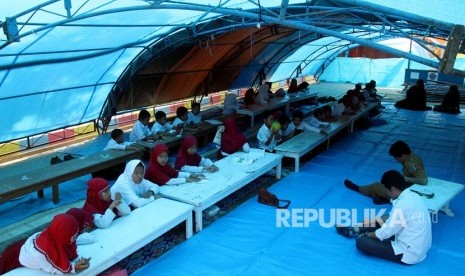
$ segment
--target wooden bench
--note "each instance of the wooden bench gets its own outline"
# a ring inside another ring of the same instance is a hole
[[[202,211],[216,203],[270,170],[276,167],[276,176],[279,180],[281,176],[281,164],[282,156],[270,153],[265,153],[250,164],[246,162],[251,160],[255,157],[250,154],[241,152],[237,152],[216,162],[215,165],[219,167],[219,171],[211,174],[206,174],[207,180],[200,183],[188,183],[175,186],[173,185],[165,185],[160,188],[160,194],[164,197],[189,204],[194,205],[195,219],[195,229],[197,232],[202,230]]]
[[[461,184],[443,180],[430,177],[428,177],[428,181],[427,185],[423,185],[415,184],[410,187],[411,190],[419,192],[424,195],[422,197],[424,200],[428,209],[433,215],[437,215],[439,211],[443,211],[448,216],[454,216],[454,213],[450,209],[449,204],[451,200],[455,198],[458,194],[464,190],[465,186]],[[429,194],[434,194],[434,196],[428,197]]]
[[[104,271],[124,258],[154,240],[181,223],[185,222],[186,235],[186,239],[192,236],[192,214],[193,206],[179,202],[173,201],[168,199],[160,198],[147,205],[132,211],[130,215],[119,218],[114,221],[109,228],[103,229],[96,229],[90,233],[97,239],[95,243],[83,245],[79,245],[77,250],[80,257],[92,257],[89,268],[79,273],[79,275],[96,275]],[[4,275],[51,275],[41,270],[35,270],[23,267],[11,271]]]
[[[353,132],[353,126],[355,121],[367,115],[370,110],[376,107],[377,104],[369,103],[368,106],[354,115],[345,115],[339,118],[338,122],[331,123],[328,127],[324,129],[329,135],[324,135],[309,131],[305,131],[295,136],[279,145],[275,148],[276,153],[285,157],[294,158],[295,160],[295,172],[299,172],[300,168],[300,158],[321,144],[325,142],[327,143],[327,148],[329,148],[330,140],[334,135],[347,128],[349,133]]]
[[[94,172],[111,167],[128,160],[141,158],[143,150],[138,151],[132,150],[125,151],[121,150],[108,150],[74,159],[53,165],[48,164],[43,167],[22,172],[18,172],[0,179],[0,204],[7,201],[30,193],[37,192],[39,197],[43,197],[43,188],[52,187],[53,202],[56,203],[59,201],[59,192],[58,185],[66,181]],[[15,166],[9,166],[9,170],[13,170]]]

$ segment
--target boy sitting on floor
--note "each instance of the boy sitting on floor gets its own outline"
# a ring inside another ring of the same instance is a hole
[[[152,127],[151,132],[153,134],[166,135],[170,135],[170,132],[172,129],[173,128],[171,124],[167,123],[166,118],[166,113],[162,111],[158,111],[155,113],[155,117],[156,121]]]
[[[113,129],[111,133],[111,138],[108,142],[104,150],[114,149],[125,150],[135,150],[140,148],[133,143],[124,141],[124,132],[120,129]]]
[[[389,154],[396,159],[399,163],[403,165],[402,173],[403,173],[405,181],[411,185],[415,183],[423,185],[426,185],[428,181],[423,162],[419,156],[413,153],[408,145],[402,141],[397,141],[392,144],[389,150]],[[378,182],[376,182],[370,185],[360,186],[347,179],[346,179],[343,184],[348,188],[369,197],[373,197],[373,203],[378,204],[390,203],[389,198],[382,184]]]
[[[290,132],[291,131],[292,131],[294,135],[298,134],[306,130],[312,131],[324,135],[328,135],[328,134],[325,130],[318,128],[320,127],[315,127],[311,125],[304,121],[303,120],[303,112],[299,110],[293,111],[292,118],[293,116],[292,121],[289,125]]]
[[[258,147],[265,150],[269,152],[274,152],[274,148],[275,148],[280,138],[281,138],[279,132],[280,128],[274,129],[271,128],[272,122],[273,124],[274,118],[273,113],[272,113],[268,111],[264,112],[264,123],[257,133]]]
[[[138,121],[134,124],[133,128],[130,134],[130,142],[145,141],[152,139],[158,139],[162,137],[155,135],[151,134],[150,130],[147,125],[149,124],[150,119],[151,115],[150,114],[147,110],[144,109],[139,112],[138,119]]]
[[[192,105],[191,112],[188,112],[188,115],[186,124],[189,125],[198,126],[201,122],[200,107],[200,103],[194,102]]]

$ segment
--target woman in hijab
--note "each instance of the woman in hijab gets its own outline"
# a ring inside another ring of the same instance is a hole
[[[288,93],[295,93],[299,92],[299,89],[297,84],[297,80],[294,78],[292,78],[288,88]]]
[[[254,100],[255,104],[258,104],[263,106],[268,105],[269,101],[269,97],[268,92],[270,88],[269,84],[267,83],[265,83],[260,86],[257,94]]]
[[[40,269],[46,272],[54,274],[75,273],[85,270],[89,267],[90,258],[80,258],[76,260],[78,256],[77,251],[76,239],[79,232],[79,223],[72,215],[66,214],[58,214],[53,219],[50,225],[43,231],[35,234],[28,238],[25,243],[21,248],[19,259],[20,265],[33,269]]]
[[[93,222],[96,227],[101,228],[107,228],[117,216],[121,216],[128,215],[131,211],[128,205],[122,202],[120,192],[115,193],[115,200],[111,199],[110,187],[108,181],[102,178],[94,178],[88,181],[87,199],[84,205],[83,210],[93,216]]]
[[[116,193],[120,193],[124,203],[134,208],[139,208],[153,201],[158,198],[159,186],[151,181],[144,179],[145,167],[141,161],[136,159],[137,160],[132,160],[127,163],[124,173],[120,175],[110,190],[112,199],[116,199]]]
[[[461,112],[460,109],[460,95],[459,90],[457,85],[454,85],[450,86],[448,91],[444,96],[441,105],[436,105],[433,110],[435,111],[447,113],[452,114],[458,114]]]
[[[235,120],[231,118],[224,120],[224,130],[221,136],[221,141],[220,148],[218,152],[218,157],[219,159],[223,158],[240,150],[247,152],[251,149],[247,142],[246,138],[238,129]]]
[[[164,185],[174,185],[183,184],[189,182],[199,182],[201,175],[195,174],[187,172],[180,172],[173,169],[168,163],[168,155],[169,151],[168,147],[164,144],[157,144],[154,148],[149,162],[145,174],[145,178],[161,186]]]
[[[184,138],[176,158],[175,165],[175,169],[186,172],[199,173],[206,171],[209,172],[214,172],[218,171],[218,167],[216,167],[210,159],[201,157],[197,152],[197,140],[193,135],[189,135]]]

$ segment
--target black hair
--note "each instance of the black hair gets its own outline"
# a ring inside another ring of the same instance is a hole
[[[389,155],[390,155],[396,158],[399,158],[404,154],[408,155],[411,154],[411,150],[409,146],[403,141],[399,140],[392,144],[389,150]]]
[[[263,117],[265,120],[270,116],[274,116],[273,112],[269,110],[265,110],[263,113]]]
[[[112,130],[111,134],[111,138],[115,140],[122,135],[123,135],[123,131],[120,129],[115,129],[113,130]]]
[[[331,107],[329,105],[325,105],[320,108],[325,112],[329,111],[330,113],[332,111]]]
[[[182,116],[187,115],[188,111],[188,109],[186,108],[187,107],[181,106],[177,108],[176,113],[177,117],[181,117]]]
[[[292,115],[293,118],[301,118],[299,119],[303,120],[303,112],[300,110],[295,110]]]
[[[150,113],[146,110],[144,109],[140,111],[138,117],[139,120],[143,120],[149,118],[149,120],[151,116]]]
[[[316,108],[313,112],[313,116],[316,117],[322,114],[323,114],[323,110],[320,108]]]
[[[164,118],[166,118],[166,113],[163,111],[157,111],[155,114],[155,119],[158,121]]]
[[[285,124],[290,122],[290,120],[288,116],[284,114],[283,114],[279,116],[278,121],[281,125],[285,125]]]
[[[405,180],[403,175],[399,172],[396,170],[389,170],[384,173],[380,181],[386,189],[390,190],[392,186],[393,187],[397,188],[398,190],[402,191],[406,189],[410,186]]]

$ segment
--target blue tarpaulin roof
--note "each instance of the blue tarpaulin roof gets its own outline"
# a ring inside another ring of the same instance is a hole
[[[72,0],[43,2],[28,0],[18,1],[0,0],[0,17],[4,31],[0,36],[0,109],[4,115],[0,123],[0,143],[113,115],[117,112],[222,90],[256,85],[264,79],[277,81],[299,76],[320,74],[341,53],[359,45],[363,45],[416,61],[427,66],[438,68],[440,57],[428,57],[381,43],[385,39],[400,37],[413,39],[424,49],[432,45],[422,40],[425,36],[447,39],[454,24],[465,24],[465,15],[455,12],[462,7],[460,1],[444,0],[428,1],[427,5],[418,5],[418,1],[358,1],[354,0],[314,1],[249,0],[212,1]]]

